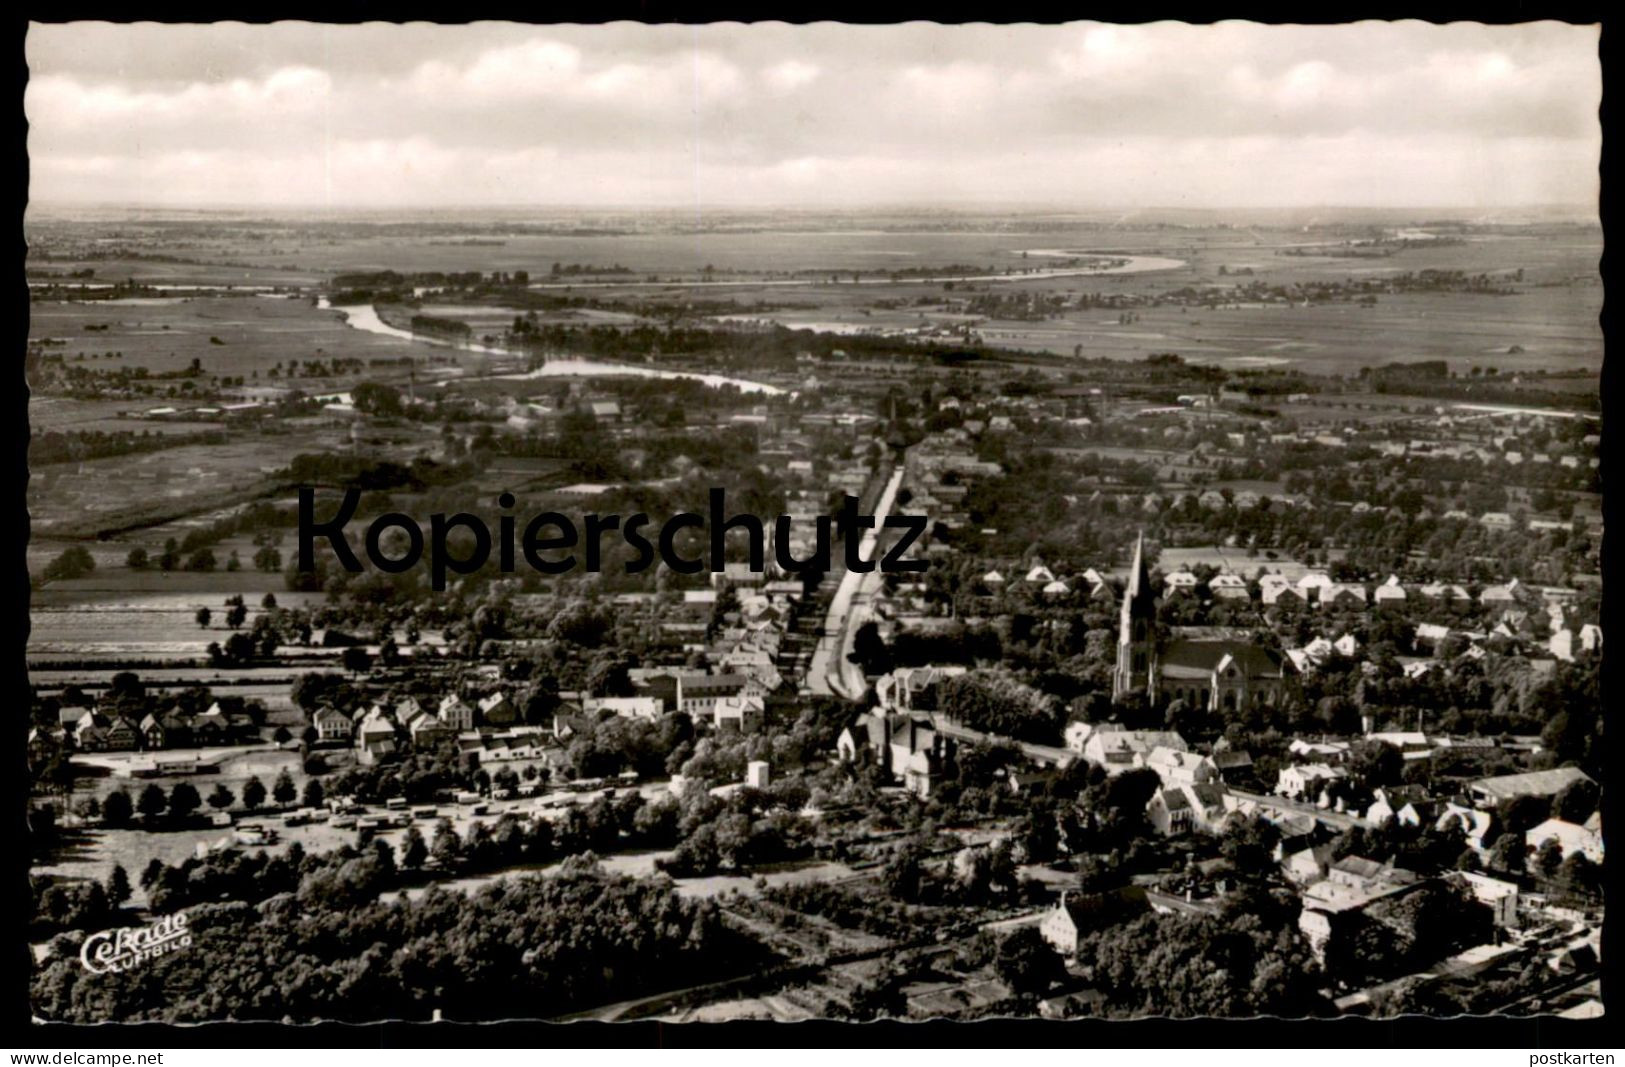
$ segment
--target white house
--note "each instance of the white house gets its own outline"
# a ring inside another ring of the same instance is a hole
[[[1545,821],[1525,833],[1526,847],[1532,851],[1538,851],[1548,840],[1556,840],[1562,848],[1565,859],[1578,851],[1593,863],[1602,864],[1604,856],[1604,846],[1600,833],[1560,819],[1553,818]]]
[[[1377,605],[1394,604],[1403,604],[1407,598],[1406,592],[1396,576],[1390,575],[1387,581],[1376,588],[1373,594],[1373,599]]]
[[[1183,786],[1209,782],[1217,778],[1217,770],[1212,760],[1203,755],[1159,745],[1145,757],[1144,766],[1156,772],[1164,787],[1172,789]]]
[[[460,733],[473,729],[474,721],[474,709],[454,693],[444,698],[438,706],[437,714],[440,721],[450,729]]]
[[[1318,794],[1324,785],[1348,776],[1343,769],[1324,764],[1293,765],[1280,771],[1275,793],[1293,799],[1311,798]]]
[[[313,717],[313,724],[317,731],[319,739],[324,742],[349,741],[353,734],[353,724],[348,717],[336,709],[329,707],[324,707],[317,710]]]
[[[1170,595],[1181,592],[1193,592],[1200,584],[1196,575],[1188,570],[1182,569],[1168,575],[1165,580],[1165,595]]]

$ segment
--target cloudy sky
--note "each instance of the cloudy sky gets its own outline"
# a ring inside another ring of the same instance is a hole
[[[1595,201],[1600,147],[1597,30],[1546,22],[1506,27],[1408,22],[1309,27],[1143,25],[977,26],[724,25],[704,27],[471,25],[31,25],[27,43],[32,198],[39,202],[297,206],[626,205],[809,205],[1030,202],[1082,208],[1318,206],[1494,207]]]

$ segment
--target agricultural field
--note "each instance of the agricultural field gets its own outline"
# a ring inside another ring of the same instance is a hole
[[[111,531],[153,527],[163,522],[238,505],[276,485],[276,474],[286,466],[258,435],[246,434],[224,445],[188,445],[168,450],[46,466],[31,471],[28,501],[35,541],[57,537],[81,538]],[[338,434],[317,434],[306,440],[278,442],[280,455],[334,448],[344,439]]]
[[[107,371],[144,368],[153,376],[186,370],[196,358],[207,376],[243,377],[261,385],[277,384],[267,374],[274,367],[309,361],[397,359],[422,346],[346,327],[342,313],[316,308],[307,298],[255,295],[222,297],[160,297],[138,304],[111,301],[37,302],[32,306],[31,343],[48,338],[66,342],[49,350],[73,366],[85,355],[84,366]],[[292,384],[308,389],[323,387],[296,380]],[[104,357],[106,352],[123,353],[112,360]]]
[[[210,642],[224,642],[231,632],[224,624],[223,598],[232,594],[220,590],[239,589],[249,609],[248,628],[259,613],[259,596],[251,587],[280,583],[280,575],[258,575],[259,581],[237,581],[239,574],[193,575],[197,579],[212,578],[210,588],[187,592],[132,593],[103,583],[100,588],[80,589],[82,583],[95,583],[95,578],[52,582],[33,603],[28,648],[30,659],[97,659],[116,656],[145,660],[202,659]],[[206,606],[216,615],[208,628],[199,627],[195,614]],[[155,585],[164,585],[165,572],[140,572],[141,577],[153,576]],[[279,604],[285,594],[277,590]]]
[[[1297,582],[1309,569],[1304,563],[1286,556],[1266,551],[1250,553],[1244,549],[1217,545],[1204,546],[1171,546],[1162,548],[1158,560],[1158,567],[1164,573],[1205,565],[1228,571],[1250,579],[1259,568],[1282,575],[1290,581]],[[1328,554],[1337,556],[1336,549]]]

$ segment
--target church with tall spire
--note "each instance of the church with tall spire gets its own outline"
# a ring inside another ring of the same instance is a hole
[[[1153,704],[1180,699],[1193,707],[1216,712],[1277,707],[1297,692],[1297,672],[1291,661],[1277,651],[1260,646],[1244,636],[1210,627],[1179,627],[1163,638],[1156,627],[1157,597],[1146,561],[1143,531],[1138,536],[1120,611],[1119,637],[1112,691],[1114,701],[1133,693],[1143,693]]]
[[[1120,606],[1119,642],[1113,684],[1113,699],[1134,691],[1151,691],[1156,670],[1155,613],[1155,594],[1144,558],[1144,537],[1142,531],[1137,538],[1127,585]]]

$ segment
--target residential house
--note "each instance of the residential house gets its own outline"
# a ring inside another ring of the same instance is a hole
[[[32,727],[29,732],[27,743],[27,761],[30,767],[38,766],[66,747],[67,732],[61,727],[48,728]]]
[[[1395,787],[1380,787],[1375,790],[1373,803],[1367,808],[1364,818],[1371,824],[1378,825],[1391,818],[1398,826],[1418,826],[1433,822],[1438,806],[1429,802],[1424,791],[1415,788]]]
[[[318,709],[312,717],[312,723],[317,732],[319,741],[329,743],[340,742],[347,743],[353,738],[354,728],[351,719],[342,712],[329,706],[325,706]]]
[[[610,712],[619,717],[654,722],[662,717],[664,708],[662,701],[654,697],[605,697],[601,698],[589,698],[584,705],[584,710],[590,714]]]
[[[1099,893],[1083,893],[1063,891],[1059,900],[1040,922],[1039,931],[1044,940],[1064,958],[1076,957],[1082,939],[1093,931],[1145,912],[1149,908],[1144,888],[1129,886],[1121,889]]]
[[[475,712],[473,707],[468,704],[455,694],[450,694],[441,700],[437,710],[437,716],[446,727],[459,734],[473,729],[475,724]]]
[[[210,705],[208,709],[194,717],[192,724],[193,734],[195,743],[200,746],[226,744],[231,739],[232,731],[230,720],[218,702]]]
[[[499,726],[507,726],[515,724],[519,717],[518,710],[505,693],[497,692],[477,700],[480,725]]]
[[[1602,864],[1604,857],[1604,844],[1600,832],[1556,818],[1550,818],[1525,833],[1526,848],[1536,852],[1549,841],[1555,840],[1562,849],[1564,859],[1578,852],[1595,864]]]
[[[1227,785],[1235,785],[1251,778],[1253,766],[1252,756],[1247,751],[1229,748],[1216,749],[1211,758],[1217,780]]]
[[[1347,772],[1341,768],[1320,763],[1289,766],[1280,771],[1275,790],[1277,794],[1293,799],[1314,799],[1328,783],[1348,777]]]
[[[1195,813],[1183,790],[1178,788],[1165,788],[1157,791],[1152,797],[1147,807],[1147,818],[1160,834],[1170,836],[1191,832],[1195,823]]]
[[[1306,601],[1318,599],[1324,590],[1336,584],[1326,572],[1318,570],[1310,570],[1303,575],[1296,584],[1297,593]]]
[[[1144,761],[1146,767],[1156,772],[1163,786],[1170,789],[1188,785],[1210,782],[1217,778],[1217,769],[1210,758],[1197,753],[1160,746],[1151,751]]]
[[[1169,596],[1179,593],[1194,593],[1201,583],[1195,574],[1188,570],[1182,569],[1169,574],[1165,579],[1165,596]]]
[[[736,730],[742,733],[753,734],[761,730],[765,722],[765,704],[760,696],[740,694],[717,699],[712,705],[711,711],[714,725],[718,730]]]
[[[456,737],[457,732],[437,717],[426,713],[420,713],[409,722],[406,728],[414,746],[420,748],[433,748]]]
[[[1262,601],[1266,605],[1273,605],[1277,603],[1283,594],[1288,594],[1298,602],[1302,602],[1303,598],[1298,592],[1295,585],[1282,575],[1278,573],[1269,573],[1261,576],[1258,581]]]
[[[1280,861],[1284,876],[1290,881],[1300,886],[1312,884],[1326,877],[1329,868],[1331,849],[1329,844],[1316,847],[1308,846],[1285,853]]]
[[[143,747],[149,750],[158,750],[166,747],[167,732],[158,717],[149,712],[140,722],[139,727]]]
[[[137,749],[140,745],[142,733],[137,724],[125,716],[114,716],[109,720],[103,735],[104,749],[111,751],[128,751]]]
[[[1028,584],[1045,585],[1057,579],[1054,574],[1049,568],[1038,562],[1027,573],[1025,580]]]
[[[364,714],[355,729],[355,741],[358,748],[375,746],[375,742],[394,739],[397,727],[380,706],[374,706]]]
[[[677,674],[677,708],[695,718],[711,718],[719,701],[744,696],[762,698],[766,696],[759,683],[746,674],[733,672],[712,675],[686,672]]]
[[[1147,808],[1148,819],[1163,835],[1170,836],[1193,831],[1216,832],[1223,823],[1226,813],[1223,788],[1212,782],[1201,782],[1165,788],[1154,794]]]
[[[1241,600],[1250,599],[1246,581],[1239,575],[1231,573],[1221,573],[1213,578],[1208,584],[1212,596],[1218,599]]]
[[[1391,575],[1386,582],[1376,587],[1373,594],[1373,600],[1377,606],[1399,606],[1404,604],[1408,598],[1406,592],[1396,575]]]
[[[1321,588],[1318,599],[1322,607],[1361,608],[1367,604],[1367,593],[1365,587],[1357,583],[1332,583]]]
[[[1085,758],[1104,767],[1112,775],[1143,766],[1152,751],[1160,747],[1180,751],[1189,751],[1189,746],[1178,733],[1170,731],[1130,730],[1110,724],[1103,724],[1096,727],[1085,743],[1082,751]]]
[[[107,718],[96,712],[90,712],[78,718],[73,729],[74,748],[82,752],[97,752],[107,750],[106,735],[108,724]]]

